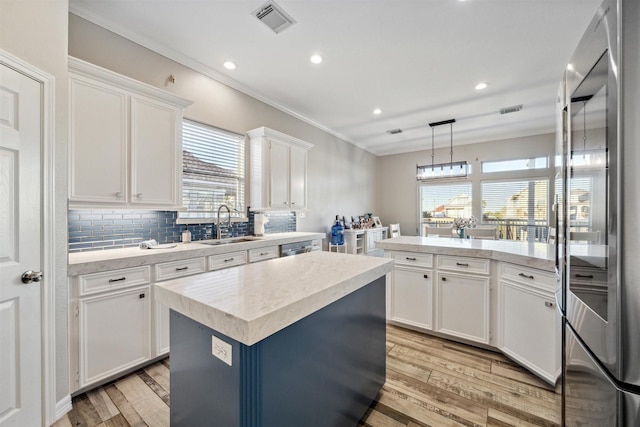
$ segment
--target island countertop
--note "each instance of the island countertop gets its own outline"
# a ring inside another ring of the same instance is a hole
[[[447,238],[437,237],[402,236],[377,242],[375,247],[388,250],[429,253],[433,254],[465,256],[489,259],[508,262],[553,272],[555,268],[554,255],[555,248],[553,244],[543,243],[531,243],[519,241]]]
[[[204,325],[244,344],[250,346],[357,290],[391,271],[393,267],[393,261],[389,259],[323,252],[312,252],[289,257],[280,258],[168,281],[155,284],[155,293],[157,300],[172,309]]]

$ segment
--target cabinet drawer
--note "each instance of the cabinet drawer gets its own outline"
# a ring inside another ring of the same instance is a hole
[[[459,272],[465,272],[479,274],[489,274],[490,270],[490,260],[484,259],[460,257],[448,256],[438,256],[437,261],[438,270],[443,270]]]
[[[607,284],[607,271],[597,268],[582,266],[579,267],[571,266],[570,271],[570,279],[571,283],[582,283],[587,284],[591,283],[598,284]]]
[[[279,246],[270,246],[267,247],[252,249],[248,251],[248,257],[250,263],[279,257]]]
[[[205,272],[205,257],[196,258],[163,263],[155,265],[156,271],[156,281],[161,281]]]
[[[238,251],[229,253],[211,256],[208,257],[209,266],[209,270],[217,270],[231,267],[248,263],[247,262],[247,251]]]
[[[114,290],[134,286],[146,284],[150,282],[150,270],[149,266],[137,267],[82,275],[78,276],[79,286],[79,296],[84,296],[94,294],[105,291]]]
[[[410,265],[414,265],[418,266],[431,268],[433,264],[433,254],[427,254],[408,252],[393,252],[393,258],[396,264]]]
[[[501,263],[500,279],[507,279],[514,282],[530,286],[534,285],[546,290],[554,292],[556,285],[556,277],[554,273],[551,273],[540,270],[507,263]]]

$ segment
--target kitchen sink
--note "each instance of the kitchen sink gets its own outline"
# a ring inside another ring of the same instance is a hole
[[[243,237],[230,238],[218,240],[214,240],[197,242],[198,243],[214,246],[230,244],[237,243],[253,241],[260,240],[265,240],[259,237],[245,236],[241,236]]]

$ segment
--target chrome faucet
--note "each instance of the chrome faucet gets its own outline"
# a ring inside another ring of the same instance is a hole
[[[222,208],[226,209],[228,213],[228,228],[231,228],[231,214],[230,210],[228,206],[224,204],[221,204],[218,210],[217,219],[217,240],[221,240],[221,226],[220,228],[221,223],[220,216]]]

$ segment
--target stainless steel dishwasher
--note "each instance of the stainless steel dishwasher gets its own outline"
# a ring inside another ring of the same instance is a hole
[[[303,241],[281,245],[281,257],[290,256],[307,252],[311,252],[313,248],[312,241]]]

